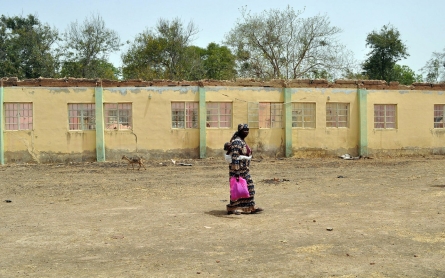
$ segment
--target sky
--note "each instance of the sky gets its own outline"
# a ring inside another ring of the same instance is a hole
[[[136,36],[144,31],[155,27],[160,18],[170,20],[178,18],[186,25],[191,21],[198,27],[199,32],[192,44],[204,48],[211,42],[222,44],[225,37],[235,25],[236,21],[241,18],[240,9],[244,6],[254,14],[261,14],[264,10],[276,9],[283,10],[288,6],[292,7],[295,11],[304,10],[301,17],[305,18],[317,15],[327,15],[332,25],[343,29],[337,38],[344,46],[354,54],[354,58],[359,62],[363,62],[370,49],[366,47],[366,36],[373,31],[379,31],[385,24],[392,24],[400,33],[400,38],[408,48],[409,58],[397,62],[401,65],[407,65],[418,74],[434,52],[443,52],[445,48],[445,17],[442,13],[445,9],[445,1],[441,0],[340,0],[295,1],[287,0],[226,0],[222,1],[198,0],[189,1],[185,0],[75,0],[16,0],[12,1],[0,0],[0,14],[7,16],[19,16],[36,15],[40,21],[58,29],[60,33],[65,32],[70,23],[77,21],[79,24],[92,15],[100,15],[104,21],[107,28],[116,31],[122,42],[128,41],[133,42]],[[117,67],[122,66],[120,55],[128,49],[128,45],[123,47],[119,53],[115,53],[110,56],[110,61]]]

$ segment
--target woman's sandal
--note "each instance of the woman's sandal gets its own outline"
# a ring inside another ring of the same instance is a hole
[[[252,212],[251,210],[251,214],[253,214],[258,213],[263,211],[263,209],[261,208],[255,208]]]

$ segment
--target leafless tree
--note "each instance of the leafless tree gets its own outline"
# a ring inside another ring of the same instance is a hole
[[[272,9],[259,14],[252,14],[244,7],[241,11],[242,16],[231,31],[226,35],[225,43],[230,46],[237,55],[238,61],[238,71],[242,77],[252,77],[268,79],[277,78],[291,79],[304,78],[320,78],[335,77],[354,63],[353,56],[344,46],[338,42],[337,35],[342,31],[337,27],[331,26],[329,19],[325,14],[307,18],[301,18],[302,11],[295,12],[289,5],[285,10]]]
[[[445,82],[445,48],[442,53],[440,52],[433,52],[432,56],[421,70],[422,72],[425,76],[425,80],[429,82]]]

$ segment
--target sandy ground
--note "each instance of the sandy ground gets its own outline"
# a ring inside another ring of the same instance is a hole
[[[89,163],[62,165],[0,165],[0,277],[445,277],[445,156],[431,156],[418,158],[342,160],[338,158],[324,159],[268,159],[253,161],[251,171],[256,187],[256,203],[266,211],[253,215],[227,215],[225,209],[229,198],[228,167],[222,158],[178,161],[176,165],[169,161],[150,161],[146,163],[147,170],[127,170],[125,162]],[[180,166],[179,162],[193,165]]]

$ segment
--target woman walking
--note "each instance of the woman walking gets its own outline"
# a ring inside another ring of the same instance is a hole
[[[238,124],[238,131],[231,137],[230,144],[228,147],[227,153],[231,155],[232,160],[229,166],[229,179],[233,177],[238,178],[242,178],[246,180],[250,197],[244,198],[233,200],[231,195],[230,202],[227,206],[227,210],[228,214],[255,213],[263,211],[263,209],[256,207],[254,199],[255,191],[254,184],[249,172],[250,158],[239,159],[242,156],[251,157],[252,151],[245,141],[245,139],[249,133],[249,128],[247,124]]]

